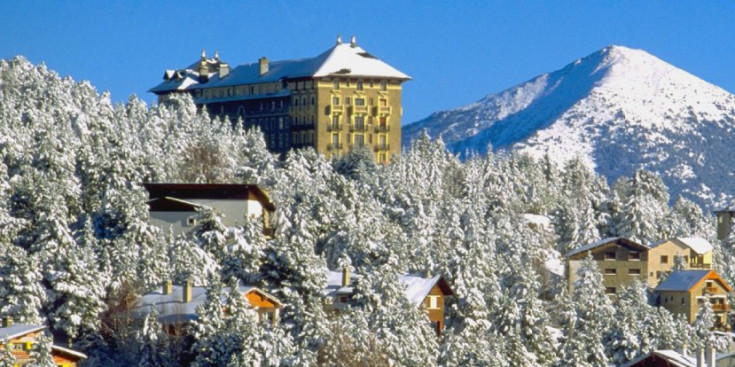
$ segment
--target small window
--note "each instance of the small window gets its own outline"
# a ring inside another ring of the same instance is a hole
[[[616,294],[616,287],[606,287],[605,289],[605,293],[608,294]]]
[[[340,85],[338,80],[334,80],[333,83],[333,89],[337,90],[340,89]]]
[[[351,104],[351,101],[350,97],[345,97],[345,105],[349,105],[348,106]]]
[[[332,104],[336,106],[340,105],[340,98],[338,97],[333,97],[332,100]]]
[[[348,297],[346,296],[340,296],[339,298],[339,302],[342,303],[347,303],[348,299]]]
[[[385,99],[380,99],[379,101],[380,107],[386,107],[387,105],[387,100]]]
[[[381,81],[380,85],[380,89],[381,91],[385,91],[387,89],[387,85],[386,81]]]
[[[685,297],[682,297],[681,300],[681,305],[685,305]]]
[[[356,98],[355,101],[355,105],[358,106],[364,106],[365,104],[365,99],[363,98]]]
[[[667,264],[668,262],[668,256],[664,255],[662,255],[661,258],[661,264]]]
[[[616,258],[615,252],[613,251],[609,252],[606,252],[604,258],[606,260],[615,260]]]
[[[364,81],[361,80],[357,81],[356,88],[357,90],[362,91],[363,89],[363,82]]]
[[[632,268],[628,269],[628,274],[631,275],[640,275],[641,273],[641,269],[635,268]]]
[[[428,309],[431,310],[439,309],[439,296],[433,295],[431,295],[427,297]]]
[[[615,268],[607,268],[605,269],[604,270],[604,274],[607,275],[615,275],[617,272]]]
[[[641,259],[641,255],[640,252],[635,252],[631,251],[630,253],[629,251],[629,260],[632,261],[638,261]]]
[[[186,222],[187,224],[187,226],[195,226],[197,224],[197,220],[196,217],[188,217]]]

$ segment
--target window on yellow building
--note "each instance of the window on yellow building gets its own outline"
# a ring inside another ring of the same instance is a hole
[[[640,275],[641,273],[641,269],[633,268],[629,269],[628,270],[628,274],[631,275]]]
[[[363,82],[364,81],[361,80],[357,81],[356,88],[357,90],[362,91],[363,89]]]
[[[340,105],[340,98],[335,96],[335,97],[332,98],[332,104],[336,106]]]
[[[387,85],[386,81],[381,81],[380,85],[380,89],[381,91],[385,91],[387,89]]]
[[[605,269],[604,270],[604,274],[607,275],[615,275],[617,272],[615,268],[607,268]]]
[[[605,292],[607,294],[616,294],[616,287],[606,287]]]
[[[667,264],[668,262],[668,256],[664,255],[662,255],[661,258],[661,263],[663,264]]]
[[[639,261],[641,258],[641,256],[640,252],[636,252],[632,251],[630,252],[629,253],[629,260],[632,261]]]
[[[333,83],[333,89],[337,90],[340,89],[340,85],[338,80],[334,80]]]
[[[358,106],[364,106],[365,104],[365,99],[363,98],[356,98],[355,101],[355,105]]]

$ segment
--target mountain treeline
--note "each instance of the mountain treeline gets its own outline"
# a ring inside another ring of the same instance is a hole
[[[559,168],[549,158],[538,161],[522,155],[491,155],[460,160],[440,142],[422,138],[389,165],[375,165],[371,151],[357,150],[331,161],[309,149],[292,151],[282,160],[268,152],[259,130],[248,131],[200,112],[187,96],[151,108],[133,96],[124,104],[112,104],[108,95],[20,58],[0,62],[0,314],[13,316],[15,322],[46,324],[54,335],[89,355],[86,366],[228,365],[233,366],[602,366],[621,363],[653,349],[693,348],[711,338],[709,315],[702,315],[693,326],[648,302],[650,295],[642,283],[623,291],[614,303],[604,294],[599,270],[591,260],[580,271],[580,281],[571,293],[557,270],[562,253],[605,237],[624,236],[646,244],[674,236],[701,236],[714,243],[717,269],[733,285],[733,253],[713,239],[713,220],[691,201],[679,198],[670,206],[668,190],[657,175],[643,170],[609,185],[576,159]],[[257,183],[267,188],[276,207],[274,240],[264,238],[258,221],[228,229],[217,212],[202,211],[192,238],[174,237],[166,230],[149,225],[144,182]],[[276,327],[251,322],[253,310],[234,294],[225,298],[226,318],[218,297],[211,297],[185,335],[165,332],[152,313],[141,325],[126,317],[138,296],[171,279],[178,284],[187,279],[217,295],[223,285],[249,284],[264,288],[285,304]],[[446,304],[447,328],[438,339],[425,316],[405,299],[398,278],[399,274],[444,275],[456,295]],[[326,271],[347,268],[358,274],[353,307],[341,314],[325,313],[321,293],[326,284]],[[532,219],[548,216],[550,225]]]

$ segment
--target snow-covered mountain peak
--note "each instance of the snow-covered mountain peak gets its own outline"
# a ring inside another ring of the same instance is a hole
[[[721,160],[723,150],[735,155],[735,138],[728,138],[735,125],[735,96],[642,50],[612,45],[575,61],[556,71],[544,74],[502,92],[488,95],[476,102],[453,110],[438,112],[421,121],[404,127],[404,144],[408,143],[425,129],[432,137],[442,136],[448,147],[459,153],[472,150],[484,153],[489,145],[496,149],[519,150],[537,156],[548,154],[554,160],[560,163],[579,155],[593,168],[613,179],[623,174],[631,174],[636,168],[647,168],[671,177],[668,182],[674,194],[690,191],[702,201],[713,199],[713,194],[722,190],[735,195],[735,189],[712,182],[729,183],[729,173],[709,167],[708,159]],[[718,144],[723,144],[719,151],[713,151]]]

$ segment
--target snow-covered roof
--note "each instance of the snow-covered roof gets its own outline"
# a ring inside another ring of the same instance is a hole
[[[679,270],[670,274],[662,284],[655,288],[656,291],[688,291],[701,280],[714,270]]]
[[[406,286],[405,294],[408,300],[416,307],[420,306],[423,301],[429,294],[432,288],[434,287],[441,277],[440,274],[430,278],[425,278],[414,275],[401,275],[399,278],[400,282]]]
[[[59,346],[55,344],[52,344],[51,349],[52,347],[52,350],[60,352],[69,355],[82,359],[87,359],[87,355],[83,353],[70,349]]]
[[[713,251],[713,246],[706,240],[702,238],[698,237],[680,237],[676,238],[694,251],[698,254],[702,254]]]
[[[569,251],[564,257],[569,257],[574,255],[588,251],[598,247],[621,239],[621,237],[607,237],[609,238],[604,238],[596,242],[585,245],[573,250]]]
[[[551,218],[545,215],[541,215],[528,213],[524,213],[522,216],[524,220],[527,224],[534,224],[545,228],[551,226]]]
[[[22,336],[26,334],[42,330],[47,327],[42,325],[24,324],[15,324],[8,327],[0,328],[0,340],[5,340],[17,338]]]
[[[619,366],[622,367],[631,367],[647,359],[655,356],[656,358],[668,362],[667,366],[680,367],[696,367],[697,365],[696,357],[684,355],[674,350],[656,350],[638,357]]]
[[[174,285],[170,294],[164,294],[162,288],[160,288],[141,296],[132,312],[134,318],[144,318],[150,313],[151,307],[155,306],[159,314],[158,320],[164,323],[178,323],[192,321],[198,318],[196,311],[197,307],[205,303],[207,298],[206,287],[192,287],[191,292],[191,301],[187,302],[183,302],[183,287]],[[276,304],[280,306],[281,302],[275,297],[256,287],[250,286],[239,286],[238,289],[241,294],[245,295],[251,292],[255,291],[263,295]],[[223,287],[221,293],[220,300],[224,302],[231,287]]]
[[[428,295],[433,287],[438,284],[447,295],[453,294],[440,274],[430,278],[426,278],[416,275],[409,274],[399,275],[399,280],[405,287],[405,296],[414,306],[418,307]],[[342,286],[342,272],[327,271],[327,287],[323,290],[322,295],[327,296],[348,295],[354,293],[354,288],[352,284],[358,275],[351,275],[350,285]]]
[[[666,243],[672,242],[681,246],[687,247],[695,252],[700,255],[713,251],[713,247],[706,239],[698,237],[678,237],[670,239],[663,240],[650,247],[655,248]]]
[[[290,60],[272,61],[268,62],[268,71],[261,75],[259,62],[240,65],[232,69],[228,74],[221,78],[218,73],[211,73],[207,82],[198,83],[198,75],[194,70],[196,63],[183,71],[185,77],[178,79],[169,79],[148,90],[154,93],[179,90],[222,87],[249,84],[268,83],[290,78],[338,76],[389,78],[407,80],[411,78],[383,61],[368,53],[356,44],[350,43],[337,43],[336,45],[316,57]]]

